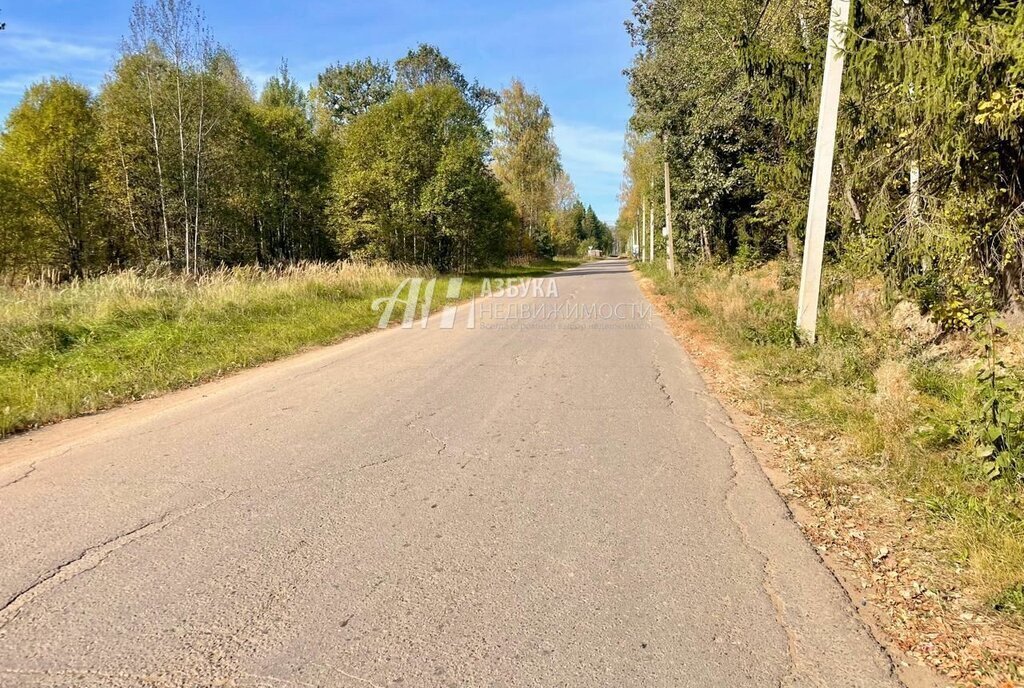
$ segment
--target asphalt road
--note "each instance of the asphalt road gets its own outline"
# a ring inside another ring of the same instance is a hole
[[[644,312],[646,303],[623,261],[605,261],[558,274],[525,296],[491,296],[461,309],[452,329],[436,317],[423,327],[382,331],[155,401],[47,428],[0,445],[0,686],[722,686],[896,686],[888,659],[854,615],[840,587],[815,555],[721,409],[660,319]]]

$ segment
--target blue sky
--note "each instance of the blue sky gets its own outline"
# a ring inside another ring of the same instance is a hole
[[[369,56],[392,61],[420,42],[434,43],[461,66],[468,77],[498,88],[517,76],[547,101],[555,121],[555,133],[565,165],[585,203],[591,203],[601,218],[612,223],[617,214],[623,136],[631,108],[623,72],[632,54],[623,24],[631,9],[629,0],[528,0],[493,2],[486,0],[347,0],[300,2],[257,0],[198,0],[216,37],[234,52],[243,70],[259,87],[285,57],[295,78],[309,84],[326,64]],[[0,115],[5,118],[29,83],[50,75],[67,75],[91,87],[98,87],[117,52],[121,37],[126,33],[131,0],[0,0],[0,21],[7,22],[7,30],[0,33]]]

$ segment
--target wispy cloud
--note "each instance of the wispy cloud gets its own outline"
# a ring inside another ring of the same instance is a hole
[[[568,121],[556,118],[554,128],[554,138],[559,147],[563,165],[579,190],[585,195],[584,201],[592,204],[600,217],[606,221],[614,221],[618,211],[617,202],[623,167],[623,132],[588,124]]]
[[[554,136],[562,155],[563,162],[566,166],[585,167],[592,172],[620,175],[623,168],[623,132],[611,130],[592,125],[568,122],[563,120],[555,120]]]
[[[48,73],[27,73],[23,74],[11,74],[0,77],[0,95],[16,96],[20,96],[29,85],[43,80],[51,75]]]
[[[52,76],[69,76],[91,88],[98,87],[104,74],[113,61],[117,41],[94,37],[84,40],[71,39],[57,32],[47,32],[21,26],[0,33],[0,111],[9,111],[30,85]]]
[[[48,64],[71,61],[86,61],[91,62],[109,59],[111,52],[111,48],[56,40],[40,36],[24,35],[13,34],[4,38],[3,43],[5,56],[4,61],[9,63],[18,60],[31,60],[42,61]]]

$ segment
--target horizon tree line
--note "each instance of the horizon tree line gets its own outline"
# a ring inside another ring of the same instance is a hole
[[[136,0],[119,56],[96,93],[70,79],[54,77],[32,85],[8,117],[0,139],[0,276],[25,277],[45,272],[64,279],[121,269],[158,267],[193,276],[215,266],[344,259],[401,261],[457,271],[522,258],[579,252],[585,244],[611,245],[610,230],[578,198],[560,162],[548,106],[516,79],[501,93],[471,80],[434,45],[420,45],[392,64],[370,58],[326,66],[308,90],[296,82],[285,63],[257,94],[228,49],[215,40],[199,8],[188,0]],[[486,116],[494,108],[495,131],[488,129]]]

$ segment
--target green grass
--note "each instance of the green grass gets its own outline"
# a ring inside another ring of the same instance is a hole
[[[862,469],[855,479],[870,481],[880,492],[901,503],[910,498],[934,527],[938,553],[962,578],[958,581],[989,609],[1005,615],[1009,623],[1024,624],[1024,489],[1014,480],[991,482],[985,476],[969,436],[962,431],[978,414],[979,402],[973,374],[956,365],[962,355],[926,354],[920,342],[909,342],[893,329],[882,306],[858,319],[826,302],[818,326],[818,342],[814,347],[794,346],[795,288],[785,285],[785,267],[776,264],[745,272],[727,267],[686,268],[674,279],[660,265],[641,267],[657,288],[698,322],[733,355],[755,386],[754,394],[766,412],[833,447],[832,437],[843,438],[846,454],[831,450],[817,452],[805,477],[805,488],[830,500],[843,499],[834,488],[852,479],[848,471],[852,462]]]
[[[276,272],[244,269],[218,271],[196,280],[125,272],[61,286],[34,285],[0,289],[0,436],[216,378],[228,372],[280,358],[309,347],[329,344],[376,327],[381,315],[371,309],[372,300],[390,295],[406,276],[431,276],[407,266],[313,263]],[[537,277],[577,263],[566,259],[480,271],[463,276],[462,297],[478,293],[484,279]],[[450,276],[439,276],[432,298],[435,308],[444,300]],[[403,310],[396,307],[393,319],[401,319]]]

